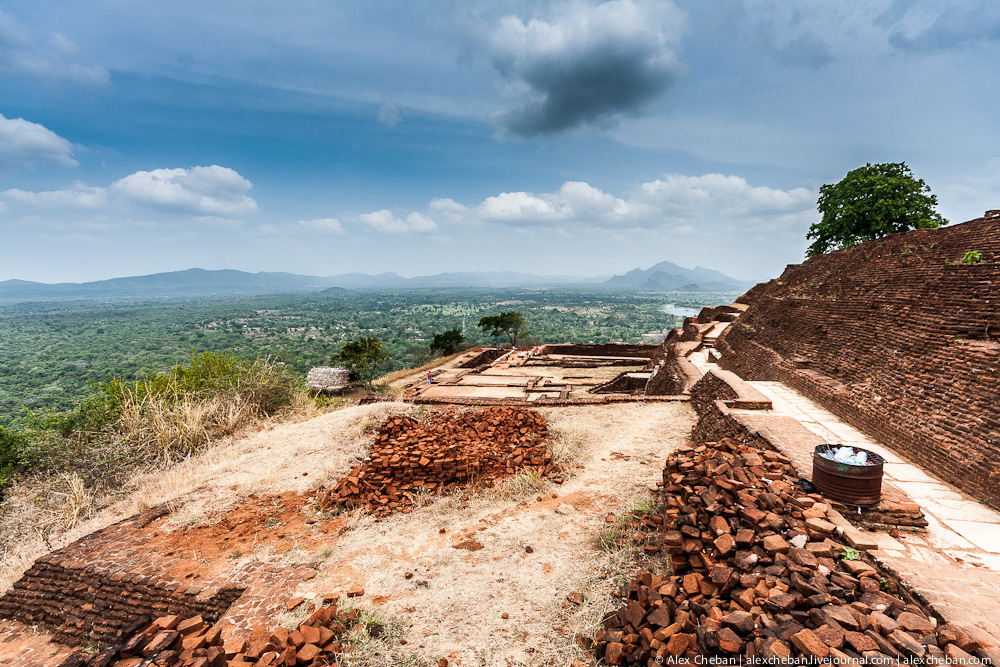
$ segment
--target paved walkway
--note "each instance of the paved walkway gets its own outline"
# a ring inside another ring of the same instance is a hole
[[[773,408],[768,415],[794,418],[806,428],[826,441],[861,447],[877,453],[885,459],[884,479],[903,490],[920,506],[929,523],[926,532],[906,532],[901,529],[897,540],[883,532],[873,533],[880,548],[869,553],[925,600],[942,617],[967,629],[976,628],[977,638],[986,645],[985,652],[996,662],[1000,661],[1000,514],[923,470],[839,419],[831,413],[782,383],[750,381],[750,385],[772,400]],[[793,454],[812,458],[812,443],[804,443],[804,451]]]
[[[879,453],[885,460],[884,479],[902,490],[921,507],[929,523],[926,532],[898,531],[898,539],[882,532],[872,533],[880,548],[868,552],[925,600],[942,618],[960,625],[983,645],[983,652],[996,664],[1000,664],[1000,514],[954,487],[940,480],[859,431],[809,399],[780,382],[750,381],[749,385],[772,400],[773,409],[765,411],[733,410],[749,417],[753,415],[793,419],[826,442],[858,446]],[[802,466],[811,460],[814,443],[807,439],[779,438],[785,454]],[[708,349],[700,349],[687,357],[702,374],[715,366],[708,361]]]
[[[760,382],[752,381],[750,385],[772,400],[773,408],[768,414],[790,416],[798,420],[802,425],[828,442],[860,447],[876,452],[884,458],[884,479],[898,487],[920,505],[929,522],[925,538],[931,547],[953,552],[964,562],[976,562],[1000,572],[1000,514],[946,483],[935,478],[889,449],[876,442],[799,393],[778,382]]]

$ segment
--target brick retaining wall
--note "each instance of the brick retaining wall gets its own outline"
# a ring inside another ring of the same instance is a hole
[[[955,226],[896,235],[811,259],[803,265],[790,265],[780,278],[758,285],[738,300],[750,307],[720,336],[721,365],[747,379],[781,381],[813,399],[843,419],[974,496],[1000,507],[1000,218],[983,218]],[[969,250],[980,251],[983,261],[972,266],[960,261]]]

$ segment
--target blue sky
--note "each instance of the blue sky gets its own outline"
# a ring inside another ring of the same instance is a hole
[[[819,187],[868,162],[905,161],[938,195],[943,216],[958,223],[1000,206],[1000,127],[996,122],[1000,88],[1000,8],[991,2],[877,2],[636,0],[532,2],[191,2],[5,1],[0,17],[0,280],[81,281],[198,267],[329,275],[351,271],[416,275],[445,271],[514,270],[545,274],[605,275],[668,260],[687,266],[704,265],[743,279],[766,279],[802,257]]]

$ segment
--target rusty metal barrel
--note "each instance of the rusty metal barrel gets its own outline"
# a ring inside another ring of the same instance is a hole
[[[827,451],[837,449],[841,445],[825,444],[815,447],[813,460],[812,483],[822,494],[830,498],[850,505],[867,506],[876,505],[880,501],[884,459],[874,452],[856,447],[852,448],[857,452],[865,451],[870,464],[860,465],[844,463],[826,458],[821,454]]]

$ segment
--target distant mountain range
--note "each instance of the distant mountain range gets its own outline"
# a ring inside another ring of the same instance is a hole
[[[751,285],[706,268],[686,269],[669,262],[662,262],[647,270],[635,269],[620,277],[545,276],[513,272],[458,272],[406,278],[392,272],[375,275],[352,273],[323,277],[307,276],[281,272],[250,273],[236,270],[212,270],[196,269],[90,282],[50,284],[19,280],[0,281],[0,301],[10,302],[65,299],[110,299],[227,296],[244,296],[264,294],[310,292],[345,289],[392,289],[450,287],[597,286],[617,289],[651,291],[742,291]]]
[[[688,269],[667,261],[663,261],[646,270],[635,269],[623,275],[617,275],[602,283],[607,286],[649,291],[744,291],[755,283],[735,279],[715,270],[697,266],[693,269]]]

